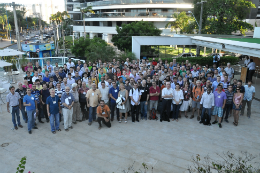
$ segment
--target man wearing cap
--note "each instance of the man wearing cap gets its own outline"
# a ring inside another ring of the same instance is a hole
[[[9,88],[10,92],[6,97],[7,106],[7,110],[9,114],[10,112],[9,106],[12,110],[11,111],[12,117],[12,121],[15,129],[17,130],[18,129],[15,118],[16,115],[18,125],[21,129],[22,128],[24,127],[21,125],[19,113],[19,109],[21,109],[21,102],[20,98],[21,98],[18,92],[15,92],[15,88],[14,86],[10,86]]]
[[[70,92],[73,96],[75,100],[74,99],[73,110],[72,121],[75,125],[77,123],[76,121],[82,122],[82,115],[80,110],[79,95],[78,91],[77,90],[77,84],[75,83],[72,84],[72,90],[71,88]]]

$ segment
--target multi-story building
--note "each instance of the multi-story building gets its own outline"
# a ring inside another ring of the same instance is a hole
[[[85,31],[87,36],[88,34],[91,39],[95,36],[100,37],[106,41],[111,43],[112,35],[117,34],[116,30],[116,26],[120,26],[123,24],[127,24],[136,21],[148,21],[153,22],[156,27],[162,30],[162,35],[167,35],[172,34],[169,28],[165,30],[165,25],[170,21],[176,20],[172,18],[173,12],[192,11],[193,6],[192,4],[193,0],[105,0],[101,1],[81,0],[67,0],[66,5],[67,10],[74,22],[73,27],[74,34],[78,36],[83,36],[84,32],[83,23],[83,15],[85,15]],[[86,13],[81,15],[80,8],[88,7],[86,6],[91,6],[95,13],[96,14]]]

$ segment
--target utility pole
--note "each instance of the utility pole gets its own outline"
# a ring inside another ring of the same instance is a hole
[[[197,2],[197,4],[201,4],[201,8],[200,19],[199,30],[199,34],[201,34],[202,25],[202,21],[203,9],[203,3],[207,2],[208,1],[204,1],[202,0],[201,2]],[[200,50],[198,45],[197,47],[197,56],[201,55],[200,54]]]
[[[21,51],[21,48],[20,35],[18,26],[17,19],[15,5],[16,7],[15,2],[12,2],[14,17],[15,26],[16,34],[17,42],[18,50]]]
[[[39,20],[40,33],[41,37],[41,43],[43,43],[43,35],[42,31],[41,18],[42,15],[41,4],[39,4],[40,7]]]

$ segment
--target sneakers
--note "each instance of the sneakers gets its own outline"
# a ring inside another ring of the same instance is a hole
[[[219,125],[219,128],[223,128],[222,127],[221,123],[217,124]]]
[[[92,122],[89,122],[88,125],[91,126]]]
[[[214,124],[219,123],[215,120],[212,124]]]
[[[36,126],[32,128],[34,129],[39,129],[36,127]]]
[[[225,118],[225,122],[229,123],[230,122],[226,119]]]
[[[30,131],[27,133],[32,134],[32,132]]]
[[[120,118],[119,123],[121,123],[121,119]]]
[[[204,122],[201,121],[198,123],[202,124]]]

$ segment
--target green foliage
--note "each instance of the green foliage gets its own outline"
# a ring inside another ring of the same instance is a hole
[[[174,29],[177,33],[176,29],[178,29],[179,28],[181,33],[186,33],[191,34],[193,33],[193,29],[197,26],[196,25],[195,21],[193,17],[187,16],[185,11],[184,11],[180,13],[175,13],[171,16],[176,20],[172,22],[168,22],[165,26],[165,28],[168,28],[170,26],[172,32]]]
[[[78,38],[80,39],[74,40],[74,46],[71,46],[71,52],[77,57],[85,57],[86,52],[86,48],[90,45],[90,39],[86,39],[88,38],[84,39],[83,37]]]
[[[23,173],[25,169],[26,159],[26,157],[23,157],[21,160],[19,165],[18,165],[16,173]]]
[[[137,59],[135,54],[133,52],[127,51],[126,52],[122,52],[117,56],[119,60],[123,61],[121,60],[126,61],[126,60],[128,57],[130,62],[131,61]]]
[[[133,22],[129,24],[122,24],[122,27],[116,26],[116,30],[118,34],[113,36],[112,40],[111,40],[114,44],[114,45],[118,47],[119,50],[123,51],[127,50],[128,51],[132,51],[132,36],[158,36],[160,35],[162,31],[160,29],[156,28],[152,22],[142,21],[136,21],[138,22]]]
[[[219,1],[212,0],[208,0],[207,2],[203,4],[202,28],[202,33],[205,34],[226,34],[230,35],[233,32],[240,31],[243,35],[247,29],[252,29],[252,25],[242,21],[249,14],[250,8],[255,8],[255,3],[254,5],[251,1],[241,0],[217,0]],[[201,1],[199,0],[194,0],[194,13],[195,17],[199,20],[200,19],[201,5],[196,3]]]
[[[213,57],[211,56],[207,57],[192,57],[182,58],[184,57],[175,58],[177,63],[185,62],[188,59],[191,64],[195,64],[197,63],[203,66],[205,66],[207,64],[210,66],[214,65],[213,64]],[[230,65],[236,65],[239,60],[239,58],[237,57],[228,56],[226,57],[221,57],[220,61],[220,65],[221,64],[225,66],[228,62],[232,64]],[[173,60],[173,58],[162,58],[160,59],[164,62],[166,59],[168,62],[172,62]],[[159,58],[155,58],[157,62],[159,59]],[[152,60],[151,58],[150,60]]]
[[[218,160],[213,159],[208,156],[207,156],[202,159],[201,158],[199,154],[196,155],[196,157],[192,157],[193,166],[189,166],[188,171],[190,173],[198,172],[199,173],[210,173],[214,172],[227,173],[257,173],[260,171],[259,167],[253,167],[252,164],[260,166],[259,165],[259,161],[257,162],[253,161],[258,157],[248,153],[246,152],[242,152],[242,156],[236,156],[233,154],[229,152],[221,154],[216,154],[222,159]]]

